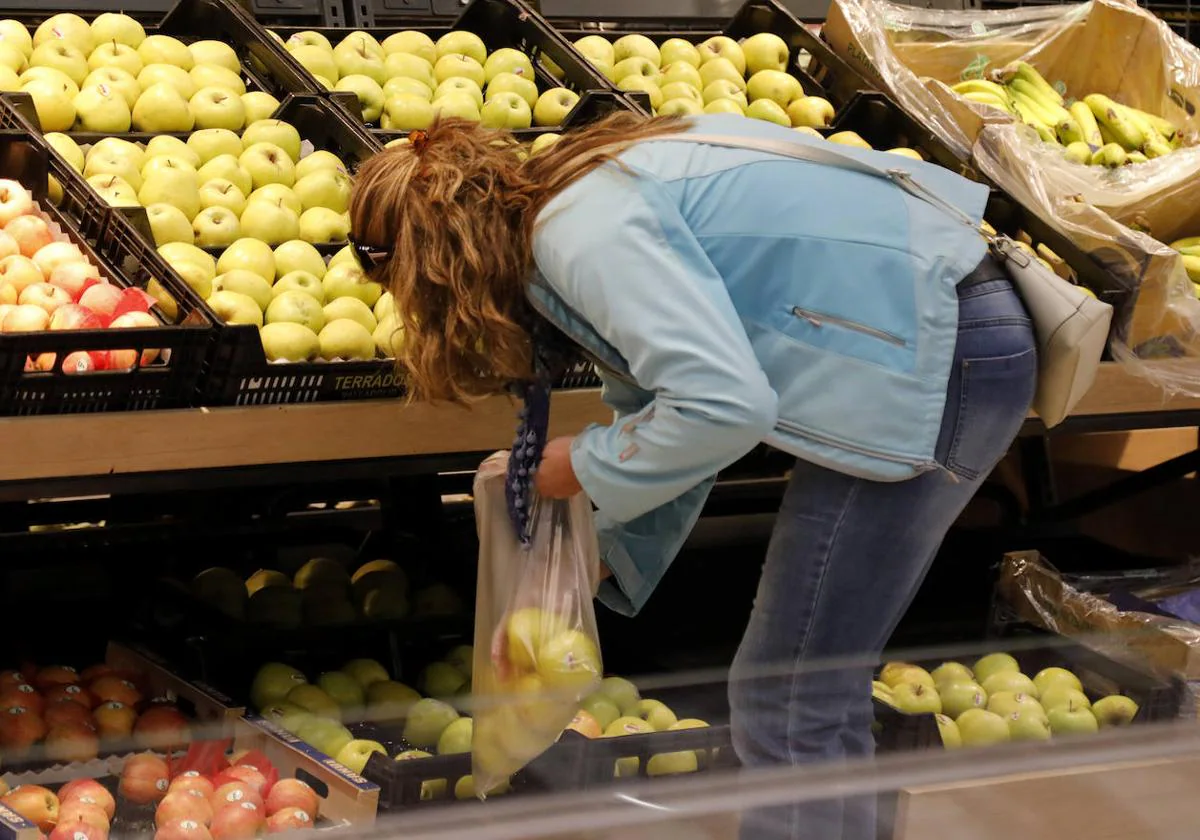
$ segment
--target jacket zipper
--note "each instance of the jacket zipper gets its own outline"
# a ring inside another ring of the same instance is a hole
[[[886,331],[854,321],[824,313],[817,312],[797,306],[793,306],[790,311],[793,316],[805,321],[818,328],[827,323],[872,337],[900,347],[907,346],[907,342],[902,338]]]
[[[832,438],[812,431],[799,425],[783,419],[777,419],[776,425],[784,430],[819,443],[860,455],[909,466],[920,472],[942,468],[936,461],[922,461],[882,452],[865,447]]]

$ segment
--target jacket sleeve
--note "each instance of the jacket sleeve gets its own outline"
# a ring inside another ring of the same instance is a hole
[[[656,185],[608,166],[577,182],[547,206],[533,245],[539,270],[560,296],[624,357],[637,384],[655,395],[646,408],[607,427],[593,427],[576,437],[571,460],[581,485],[605,517],[615,523],[629,522],[683,495],[747,453],[768,434],[776,419],[776,396],[754,354],[724,284],[675,207],[656,192]]]

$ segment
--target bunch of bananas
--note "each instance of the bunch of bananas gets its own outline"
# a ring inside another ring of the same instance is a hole
[[[1080,163],[1114,168],[1128,164],[1140,163],[1169,154],[1183,143],[1180,129],[1165,118],[1123,105],[1102,94],[1089,94],[1070,103],[1027,62],[1017,61],[995,72],[994,80],[974,79],[961,82],[951,88],[969,101],[1006,111],[1034,129],[1043,140],[1064,146],[1067,159]]]
[[[1036,259],[1043,265],[1063,279],[1078,286],[1087,294],[1096,297],[1095,292],[1079,283],[1077,276],[1065,260],[1044,243],[1036,242],[1025,230],[1019,230],[1012,237],[1013,244]],[[981,222],[982,231],[994,237],[998,231],[985,220]]]
[[[1200,236],[1193,236],[1180,239],[1170,243],[1170,247],[1181,254],[1184,266],[1197,297],[1200,298]]]

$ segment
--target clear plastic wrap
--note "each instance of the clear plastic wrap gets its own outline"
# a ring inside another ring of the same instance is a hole
[[[489,456],[476,474],[474,489],[477,529],[480,543],[476,611],[472,703],[475,714],[472,747],[472,773],[476,794],[501,791],[511,776],[552,745],[575,716],[581,700],[599,684],[602,668],[593,600],[599,580],[599,553],[590,500],[582,493],[567,501],[534,501],[531,545],[525,549],[518,541],[507,512],[504,488],[509,452]]]
[[[1114,269],[1116,289],[1100,290],[1119,309],[1113,357],[1172,392],[1200,393],[1200,302],[1180,255],[1163,243],[1200,233],[1200,137],[1200,50],[1182,40],[1154,15],[1125,0],[1098,0],[1076,5],[1039,6],[997,11],[953,11],[915,8],[876,0],[835,0],[825,32],[833,47],[934,131],[958,155],[971,158],[978,170]],[[1061,146],[1047,143],[1007,113],[962,97],[949,86],[966,79],[979,78],[1018,59],[1028,61],[1067,98],[1098,92],[1125,104],[1161,115],[1180,127],[1183,148],[1147,162],[1111,169],[1068,161]]]

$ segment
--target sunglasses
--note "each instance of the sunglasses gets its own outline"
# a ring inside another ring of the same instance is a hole
[[[392,250],[361,243],[350,237],[349,241],[356,257],[364,271],[370,272],[386,263],[392,257]]]

